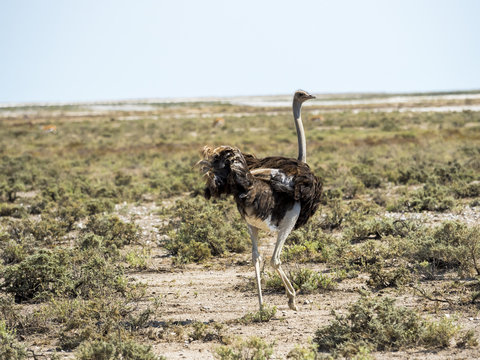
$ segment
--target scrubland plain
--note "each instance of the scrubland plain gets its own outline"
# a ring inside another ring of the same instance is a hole
[[[326,97],[304,107],[303,118],[306,131],[308,163],[325,184],[321,208],[305,227],[290,234],[281,258],[298,292],[299,312],[288,309],[281,281],[268,265],[275,240],[269,233],[262,236],[263,278],[265,309],[259,313],[249,237],[231,199],[208,202],[202,197],[203,181],[194,166],[204,145],[232,145],[260,157],[272,155],[295,156],[298,147],[290,108],[274,101],[257,106],[233,99],[174,102],[153,101],[94,104],[6,106],[0,108],[0,359],[272,359],[276,358],[307,359],[347,358],[362,359],[478,359],[480,327],[480,118],[478,93],[418,95],[398,102],[387,95]]]

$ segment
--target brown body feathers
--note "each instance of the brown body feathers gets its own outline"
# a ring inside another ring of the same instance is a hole
[[[203,153],[204,159],[199,163],[206,178],[205,198],[216,197],[223,195],[233,195],[239,211],[243,217],[253,215],[262,220],[269,219],[273,225],[278,225],[286,213],[296,202],[300,202],[301,210],[295,225],[295,229],[305,224],[318,208],[322,187],[321,182],[311,171],[308,165],[296,159],[281,157],[270,157],[259,159],[249,154],[242,154],[238,148],[227,146],[223,146],[213,149],[205,146]],[[247,214],[247,209],[253,209],[253,214]]]

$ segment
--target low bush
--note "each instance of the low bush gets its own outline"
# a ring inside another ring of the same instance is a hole
[[[262,309],[256,312],[252,313],[248,313],[237,321],[243,324],[248,324],[260,322],[267,322],[269,321],[275,316],[277,309],[275,306],[271,307],[266,305],[264,305]]]
[[[284,249],[281,255],[282,260],[300,262],[320,262],[325,260],[323,250],[327,247],[331,240],[331,235],[327,234],[321,227],[321,224],[314,219],[309,222],[304,226],[291,233],[287,239]]]
[[[53,213],[53,216],[63,225],[67,232],[72,231],[79,220],[85,217],[87,213],[84,206],[82,201],[69,197],[63,197],[58,201],[56,205],[56,209]]]
[[[53,250],[41,249],[14,265],[6,266],[3,272],[4,281],[1,285],[3,290],[14,295],[17,302],[30,301],[42,301],[52,296],[88,297],[111,292],[126,292],[127,286],[120,267],[108,261],[108,254],[100,249],[90,249],[79,251],[72,249],[63,249],[57,248]]]
[[[394,300],[387,298],[379,299],[362,296],[358,301],[350,306],[346,315],[339,315],[334,313],[335,318],[330,325],[320,328],[316,332],[314,341],[319,351],[324,352],[332,352],[346,357],[350,357],[359,352],[361,348],[367,348],[376,351],[393,351],[422,345],[428,348],[446,347],[459,329],[451,323],[447,324],[447,320],[437,323],[421,319],[419,315],[412,310],[394,305]]]
[[[479,226],[469,227],[463,223],[457,222],[447,221],[432,229],[426,229],[411,234],[411,245],[407,251],[406,256],[415,260],[419,263],[426,262],[430,264],[435,270],[441,270],[456,269],[460,274],[469,275],[473,272],[480,276],[480,230]]]
[[[0,183],[0,197],[6,198],[5,199],[9,202],[14,202],[17,198],[17,193],[25,190],[25,187],[23,183],[14,179],[15,178],[11,177],[5,182]]]
[[[22,360],[27,358],[27,352],[25,346],[18,341],[14,330],[10,330],[6,325],[5,321],[0,320],[0,360]]]
[[[74,285],[71,280],[68,265],[69,261],[68,259],[69,255],[67,251],[61,250],[52,251],[50,250],[42,249],[29,256],[23,261],[15,265],[7,266],[4,270],[3,276],[4,280],[1,286],[4,291],[14,294],[16,302],[22,302],[28,300],[41,300],[50,295],[61,295],[73,291]]]
[[[450,161],[445,164],[441,164],[434,166],[433,173],[437,181],[442,184],[449,184],[456,181],[460,180],[464,181],[468,181],[473,179],[473,175],[471,170],[461,164],[456,160]]]
[[[148,265],[148,261],[150,257],[150,253],[148,249],[143,248],[138,250],[137,249],[130,251],[125,255],[125,259],[126,261],[129,265],[129,267],[138,270],[143,270],[147,269]]]
[[[114,209],[114,203],[113,201],[109,199],[102,198],[100,199],[89,199],[84,202],[85,208],[86,211],[88,215],[92,215],[112,212]]]
[[[398,166],[397,164],[395,175],[391,177],[391,180],[401,184],[412,184],[425,183],[429,176],[428,170],[428,166],[425,162],[418,159],[404,159],[400,159]]]
[[[123,359],[124,360],[159,360],[166,359],[162,356],[156,356],[152,351],[151,346],[142,345],[130,340],[123,340],[113,337],[108,340],[99,340],[85,343],[81,345],[77,353],[77,360],[90,360],[94,359],[109,360]]]
[[[372,217],[369,217],[362,221],[353,222],[350,226],[346,227],[345,231],[343,236],[350,242],[356,242],[365,240],[370,239],[380,239],[386,236],[392,235],[393,236],[400,235],[403,228],[402,226],[398,226],[393,220],[382,218],[380,219]]]
[[[89,217],[87,222],[82,230],[83,234],[90,232],[103,238],[106,246],[114,246],[120,249],[125,245],[135,243],[139,238],[139,234],[138,227],[133,223],[129,223],[123,222],[117,215],[94,215]]]
[[[224,324],[215,322],[212,324],[208,324],[201,322],[195,321],[192,325],[193,330],[190,334],[190,338],[194,340],[199,340],[204,342],[215,341],[225,344],[229,343],[230,339],[229,337],[224,335],[223,332]]]
[[[251,337],[245,340],[238,340],[231,345],[227,346],[221,346],[216,350],[217,354],[221,360],[267,360],[272,358],[273,352],[273,344],[269,344],[265,342],[265,341],[258,337]]]
[[[351,170],[352,174],[358,178],[367,188],[379,188],[382,183],[382,179],[379,174],[373,173],[371,168],[362,164],[354,166]]]
[[[367,268],[370,275],[370,278],[367,282],[368,285],[378,290],[389,287],[393,287],[397,288],[401,286],[405,285],[413,281],[412,271],[405,266],[401,266],[389,269],[384,268],[381,263],[377,263]]]
[[[454,200],[450,190],[446,187],[442,185],[438,185],[434,183],[427,183],[420,189],[406,195],[402,197],[393,204],[387,206],[387,211],[401,211],[418,212],[426,210],[429,211],[435,211],[442,212],[452,208],[454,204]]]
[[[340,228],[346,216],[346,209],[341,200],[331,200],[327,202],[328,207],[322,209],[323,215],[320,221],[320,226],[323,230],[327,230],[331,231]]]
[[[7,217],[22,218],[26,216],[27,214],[26,208],[20,205],[8,203],[0,203],[0,217]]]
[[[460,182],[455,183],[453,189],[456,196],[456,197],[463,198],[476,198],[480,197],[480,181],[470,183]]]
[[[244,222],[242,221],[233,205],[225,201],[219,201],[215,203],[211,203],[199,198],[194,198],[178,202],[173,210],[174,214],[177,218],[167,227],[169,238],[164,246],[175,256],[175,263],[201,262],[213,256],[220,256],[230,252],[245,252],[249,247],[249,239]]]
[[[311,346],[307,347],[303,347],[296,345],[287,355],[286,359],[297,360],[316,360],[318,359],[316,350]]]
[[[25,248],[22,244],[17,242],[13,240],[9,240],[4,243],[0,243],[0,247],[1,251],[0,253],[0,257],[5,265],[9,265],[18,263],[25,259],[27,252]]]

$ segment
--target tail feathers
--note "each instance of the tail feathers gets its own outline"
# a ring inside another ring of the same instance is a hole
[[[207,199],[211,197],[219,197],[224,194],[227,195],[237,195],[240,197],[244,197],[253,184],[254,179],[248,168],[247,163],[242,153],[238,148],[227,146],[221,146],[216,148],[205,147],[203,150],[203,159],[197,163],[206,180],[206,185],[204,194]]]

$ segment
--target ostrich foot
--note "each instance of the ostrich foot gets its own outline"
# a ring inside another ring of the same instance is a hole
[[[289,308],[295,311],[298,311],[298,308],[295,302],[295,297],[290,297],[292,298],[289,298],[288,304]]]

